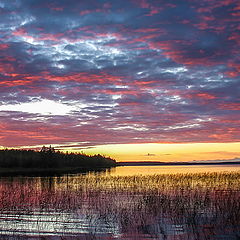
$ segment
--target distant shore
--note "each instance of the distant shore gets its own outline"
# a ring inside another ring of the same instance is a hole
[[[234,162],[228,162],[230,161],[222,162],[162,162],[144,161],[134,161],[130,162],[117,162],[117,166],[174,166],[191,165],[227,165],[232,164],[236,165],[240,164],[240,161]]]

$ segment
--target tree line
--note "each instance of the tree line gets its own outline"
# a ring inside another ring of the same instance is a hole
[[[6,149],[0,150],[0,168],[47,168],[45,169],[52,168],[92,168],[90,169],[99,168],[103,168],[112,167],[116,166],[116,161],[108,157],[103,156],[99,154],[91,156],[81,153],[64,153],[59,151],[55,151],[55,149],[51,147],[46,147],[44,145],[40,151],[30,150]]]

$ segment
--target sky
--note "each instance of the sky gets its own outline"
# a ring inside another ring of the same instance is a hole
[[[59,149],[92,153],[98,152],[115,157],[119,160],[164,160],[229,159],[239,157],[240,135],[239,131],[240,121],[240,4],[239,0],[110,0],[83,0],[79,1],[73,0],[0,0],[0,147],[37,148],[43,145],[52,145]],[[179,146],[186,152],[180,156],[173,152],[178,152]]]

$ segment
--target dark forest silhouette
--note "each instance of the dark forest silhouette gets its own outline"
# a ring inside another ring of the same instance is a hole
[[[116,165],[116,161],[108,157],[103,156],[99,154],[91,156],[81,153],[63,153],[59,151],[55,151],[55,149],[51,147],[47,147],[43,146],[41,150],[42,151],[26,150],[8,149],[0,150],[0,168],[22,169],[32,169],[30,168],[39,169],[49,169],[78,168],[87,169],[104,168],[113,167]]]

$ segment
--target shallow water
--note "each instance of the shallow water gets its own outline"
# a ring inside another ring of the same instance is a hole
[[[142,176],[132,176],[122,172],[122,167],[103,173],[64,176],[60,177],[13,177],[0,179],[0,239],[50,239],[55,240],[62,239],[146,239],[186,240],[217,239],[236,240],[240,238],[240,173],[234,168],[235,174],[231,173],[219,174],[170,175],[166,175],[166,167],[126,167],[133,174],[133,168]],[[177,173],[171,168],[167,167],[170,172]],[[152,174],[161,173],[165,174],[157,176]],[[145,168],[145,175],[141,169]],[[191,170],[197,170],[191,166]]]

